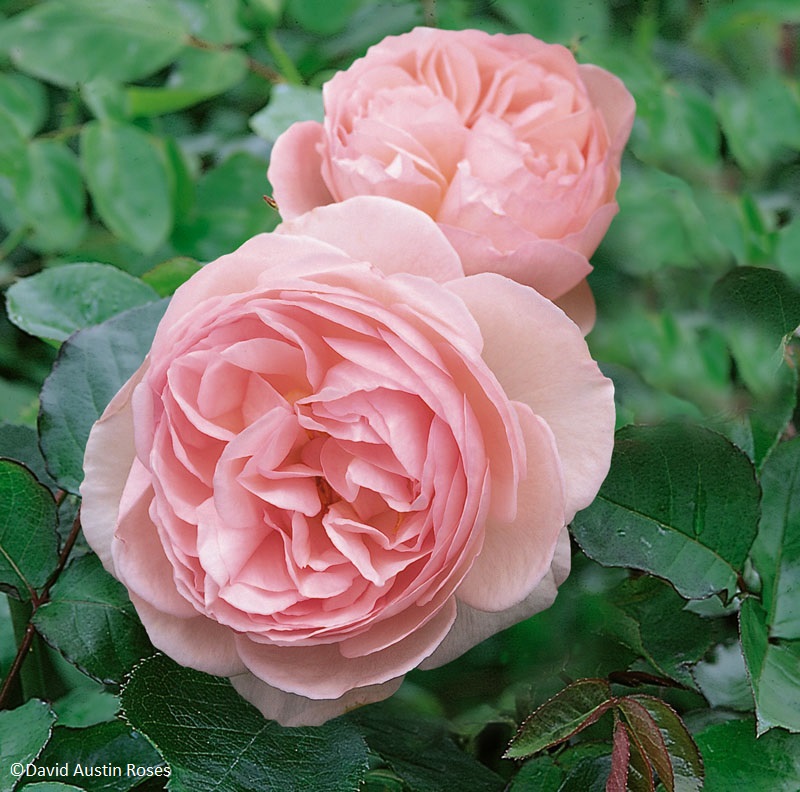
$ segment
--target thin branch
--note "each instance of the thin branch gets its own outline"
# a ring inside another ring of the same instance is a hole
[[[246,54],[246,61],[248,69],[258,76],[271,83],[281,83],[287,80],[278,72],[257,61]],[[222,52],[232,50],[231,46],[219,45],[207,41],[193,36],[188,36],[188,45],[202,50]]]
[[[31,646],[35,632],[34,624],[29,621],[23,637],[8,673],[0,691],[0,710],[4,709],[6,705],[6,701],[10,694],[13,685],[21,669],[23,663]]]

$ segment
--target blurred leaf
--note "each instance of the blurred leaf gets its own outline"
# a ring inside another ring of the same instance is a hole
[[[256,709],[239,697],[228,681],[179,666],[164,656],[156,656],[141,663],[133,672],[122,694],[122,704],[126,719],[155,745],[172,769],[171,789],[204,792],[223,788],[228,792],[245,792],[255,788],[280,790],[305,789],[317,792],[351,792],[363,780],[367,765],[367,749],[362,737],[342,718],[320,727],[281,728],[277,723],[266,720]]]
[[[64,782],[75,784],[78,788],[94,792],[126,792],[140,784],[144,777],[128,771],[131,766],[144,772],[149,768],[163,778],[168,772],[156,750],[139,734],[120,719],[83,728],[70,728],[59,724],[53,730],[51,738],[36,762],[37,768],[67,767],[70,772],[62,777]],[[104,768],[110,768],[111,772],[96,776],[75,772],[77,765],[98,771]]]
[[[618,635],[619,639],[647,660],[658,672],[691,688],[696,687],[688,667],[703,658],[715,639],[713,623],[684,609],[685,602],[671,586],[654,578],[644,576],[627,580],[610,593],[610,599],[627,617],[627,621],[633,623],[627,635],[621,630]],[[620,619],[609,623],[609,631],[618,632],[624,623],[625,617],[620,613]]]
[[[112,121],[99,122],[91,121],[84,126],[80,139],[81,161],[96,210],[107,227],[124,241],[145,253],[154,251],[164,241],[172,227],[173,222],[169,186],[169,176],[163,152],[158,146],[156,139],[136,127]]]
[[[752,465],[745,455],[719,434],[692,425],[668,424],[655,426],[625,427],[617,432],[610,472],[593,504],[576,516],[571,529],[586,554],[603,564],[639,568],[669,580],[683,597],[702,598],[721,591],[734,592],[757,528],[760,493]]]
[[[753,267],[737,267],[715,284],[711,294],[711,313],[724,327],[726,333],[732,333],[738,328],[746,328],[746,332],[760,333],[770,348],[761,352],[772,353],[781,343],[784,337],[800,326],[800,289],[794,286],[787,276],[777,270]],[[748,361],[743,358],[740,365],[746,365]]]
[[[586,3],[581,0],[540,0],[534,4],[527,0],[495,0],[494,10],[510,21],[522,32],[529,33],[545,41],[566,44],[575,43],[586,37],[603,37],[607,32],[609,26],[608,9],[604,3]]]
[[[49,490],[37,481],[33,474],[21,464],[10,460],[0,460],[0,590],[9,591],[22,600],[29,599],[31,591],[43,586],[56,566],[58,557],[58,544],[55,529],[57,519],[55,502]]]
[[[762,581],[762,601],[766,611],[772,638],[800,640],[800,437],[778,445],[765,464],[761,476],[762,496],[762,515],[759,531],[752,549],[752,561]]]
[[[715,234],[714,227],[700,209],[691,186],[680,177],[651,168],[628,167],[624,170],[617,197],[621,212],[607,233],[605,244],[613,253],[619,266],[631,274],[640,275],[656,271],[668,265],[687,267],[697,266],[698,261],[709,262],[725,260],[729,254]]]
[[[286,0],[286,15],[296,20],[304,29],[320,36],[329,36],[338,32],[344,27],[352,14],[361,4],[361,0],[340,0],[336,3],[332,3],[327,0]]]
[[[30,244],[42,250],[62,250],[72,248],[80,239],[86,231],[85,206],[85,193],[77,158],[65,144],[56,140],[37,139],[28,146],[28,159],[29,165],[18,182],[18,190],[21,212],[35,234]]]
[[[699,688],[712,707],[722,707],[742,711],[753,710],[753,697],[745,667],[741,646],[738,641],[728,646],[720,645],[716,647],[710,659],[697,663],[692,672]]]
[[[90,554],[74,559],[61,575],[53,588],[50,600],[37,610],[33,618],[34,624],[50,645],[59,650],[69,661],[97,680],[107,684],[119,683],[136,662],[154,652],[124,587],[104,570],[97,556]]]
[[[36,431],[30,427],[11,424],[0,424],[0,457],[4,457],[21,462],[35,475],[39,482],[53,489],[56,484],[46,471],[44,459],[38,444],[38,437]]]
[[[126,107],[130,116],[156,116],[174,112],[196,104],[226,91],[242,81],[247,71],[246,56],[239,50],[216,51],[196,49],[188,49],[182,54],[164,87],[132,86],[125,89]]]
[[[187,221],[176,228],[172,241],[180,253],[204,261],[210,261],[230,252],[251,236],[274,229],[279,219],[277,213],[264,202],[263,195],[270,192],[270,187],[265,175],[266,163],[247,153],[241,152],[233,155],[218,167],[206,173],[197,184],[196,203],[193,214]]]
[[[30,137],[38,131],[46,119],[48,108],[47,96],[44,88],[41,83],[24,75],[12,73],[1,73],[0,78],[0,107],[10,116],[20,133],[25,137]]]
[[[20,181],[26,176],[26,172],[29,167],[27,148],[28,143],[18,128],[13,117],[4,107],[0,105],[0,177],[8,177],[12,193],[18,192]]]
[[[775,75],[765,76],[752,86],[723,89],[717,96],[716,103],[721,124],[731,151],[741,167],[747,171],[762,171],[776,161],[786,160],[793,156],[792,152],[800,147],[800,96],[797,85]]]
[[[26,765],[36,759],[49,739],[55,718],[47,703],[33,699],[16,709],[0,711],[0,792],[10,792],[15,788],[18,779],[11,775],[11,765],[15,763]]]
[[[504,755],[508,758],[523,758],[564,741],[595,721],[615,703],[612,699],[610,686],[607,681],[598,679],[586,679],[574,683],[543,704],[523,722]]]
[[[439,792],[444,777],[453,789],[469,790],[473,792],[498,792],[504,788],[504,780],[458,747],[446,732],[444,723],[419,717],[397,716],[378,705],[354,711],[347,718],[365,738],[371,752],[380,756],[405,784],[404,788],[422,792]]]
[[[269,142],[273,142],[295,122],[312,120],[322,122],[324,116],[321,89],[285,84],[275,85],[272,90],[269,103],[249,119],[249,125],[256,134]]]
[[[7,306],[9,318],[19,327],[32,335],[61,342],[65,340],[75,331],[98,324],[127,309],[158,300],[158,295],[150,286],[112,266],[95,263],[78,263],[47,270],[19,281],[7,290]]]
[[[123,122],[127,120],[130,114],[126,99],[125,88],[119,83],[101,75],[81,85],[80,90],[81,97],[96,119],[102,121],[110,120]]]
[[[800,283],[800,217],[796,217],[793,221],[782,228],[778,234],[776,253],[776,262],[780,269],[791,278],[794,284]]]
[[[162,297],[171,296],[177,288],[186,281],[201,268],[200,264],[193,259],[185,257],[177,257],[165,261],[143,274],[142,280],[151,287]]]
[[[100,416],[110,400],[139,366],[148,351],[158,323],[167,305],[164,300],[128,310],[98,325],[80,331],[63,345],[52,372],[45,382],[41,392],[41,407],[39,419],[40,443],[49,471],[64,489],[77,495],[83,476],[83,458],[85,445],[92,425]]]
[[[170,0],[47,0],[3,22],[0,26],[0,52],[8,53],[16,66],[22,71],[64,87],[72,87],[101,75],[120,82],[133,81],[151,74],[170,62],[185,47],[187,31],[181,16]]]
[[[720,159],[720,134],[715,113],[708,96],[692,85],[676,82],[660,84],[660,90],[647,92],[637,104],[637,121],[632,135],[631,148],[641,160],[697,180],[699,173],[715,169]]]
[[[759,736],[776,725],[794,732],[800,732],[800,688],[797,683],[800,666],[800,640],[790,641],[779,641],[770,638],[767,614],[754,598],[748,597],[743,601],[740,614],[741,643],[754,694]]]
[[[606,792],[606,784],[611,771],[611,756],[586,757],[582,759],[569,769],[565,779],[558,792]]]
[[[193,35],[204,41],[215,44],[241,44],[252,36],[239,22],[241,3],[230,0],[177,0],[176,5],[183,16]]]
[[[37,394],[36,389],[28,383],[22,382],[11,382],[0,378],[0,421],[16,424],[31,424],[36,422],[27,419],[27,413],[33,406],[34,414]]]
[[[741,790],[749,792],[797,792],[800,782],[800,736],[792,735],[780,730],[774,730],[756,739],[754,722],[750,719],[729,721],[705,727],[696,737],[699,748],[704,758],[706,774],[704,792],[730,792]]]

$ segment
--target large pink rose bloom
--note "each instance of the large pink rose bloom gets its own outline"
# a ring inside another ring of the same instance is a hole
[[[291,220],[312,208],[364,194],[387,196],[415,206],[434,218],[461,256],[466,274],[495,271],[532,286],[550,299],[559,299],[578,286],[578,296],[590,297],[583,280],[591,269],[588,262],[618,209],[614,196],[620,180],[620,157],[633,123],[634,101],[619,79],[594,65],[578,65],[568,49],[524,35],[492,35],[476,30],[452,31],[418,28],[407,34],[385,39],[323,87],[325,121],[293,124],[275,143],[268,173],[282,217]],[[573,305],[575,294],[564,300]]]
[[[566,523],[593,499],[609,465],[614,421],[612,386],[592,361],[578,327],[536,291],[493,273],[464,277],[458,257],[438,227],[418,209],[381,198],[362,197],[314,211],[204,267],[175,293],[145,362],[95,423],[86,449],[82,515],[85,536],[110,572],[124,583],[154,645],[182,664],[231,679],[235,688],[265,714],[287,725],[319,723],[350,708],[391,695],[410,668],[442,664],[498,630],[550,605],[570,566]]]

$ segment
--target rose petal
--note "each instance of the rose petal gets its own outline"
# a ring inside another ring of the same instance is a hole
[[[564,483],[554,438],[547,424],[523,405],[516,405],[526,443],[527,453],[527,475],[519,484],[517,516],[511,523],[504,523],[488,520],[483,547],[467,577],[459,587],[457,594],[460,603],[485,611],[502,611],[513,607],[523,600],[542,579],[550,568],[556,541],[565,524],[565,506]]]
[[[236,636],[236,642],[239,655],[249,670],[266,683],[282,690],[315,699],[339,698],[352,689],[384,683],[403,675],[431,654],[448,632],[456,616],[455,601],[449,600],[433,618],[400,641],[392,644],[385,649],[365,656],[350,658],[344,658],[335,644],[298,647],[282,647],[256,643],[245,636]]]
[[[294,124],[276,140],[271,153],[267,177],[273,188],[273,196],[284,219],[296,217],[317,206],[328,204],[334,200],[321,175],[322,160],[317,147],[322,142],[324,130],[322,125],[314,121],[307,121]]]
[[[196,616],[192,618],[182,618],[162,612],[132,593],[132,601],[153,645],[167,654],[179,664],[217,676],[231,676],[244,673],[246,670],[236,651],[233,630],[203,616]]]
[[[554,434],[564,473],[567,500],[566,521],[570,522],[575,513],[592,502],[609,469],[615,422],[613,383],[602,375],[596,363],[592,359],[580,330],[563,312],[532,289],[490,273],[485,273],[450,282],[447,286],[465,301],[481,328],[484,339],[483,356],[510,398],[524,403],[545,420]],[[510,345],[508,338],[523,338],[529,341],[523,345]],[[497,304],[503,305],[503,311],[496,310]]]
[[[318,210],[312,211],[300,218],[282,223],[275,231],[280,234],[306,235],[328,243],[346,252],[355,259],[372,263],[387,275],[400,272],[426,276],[440,283],[460,276],[463,272],[459,258],[438,227],[426,214],[410,206],[377,196],[361,196]],[[403,244],[395,243],[402,238]]]
[[[230,680],[234,688],[267,718],[275,720],[287,727],[321,725],[330,719],[367,704],[383,700],[394,694],[401,685],[403,678],[394,679],[382,684],[359,687],[349,691],[339,698],[316,700],[283,691],[269,685],[247,672],[239,675],[232,676]]]
[[[449,662],[496,633],[533,615],[550,607],[555,600],[558,588],[568,575],[571,562],[569,533],[565,527],[559,536],[551,567],[536,587],[522,602],[502,612],[484,612],[459,602],[457,618],[451,630],[433,654],[420,664],[419,668],[424,670],[436,668]]]
[[[79,490],[82,498],[81,513],[81,525],[86,540],[97,554],[107,571],[114,574],[111,547],[123,492],[135,453],[134,429],[131,405],[131,396],[134,389],[144,376],[149,366],[147,359],[113,398],[91,430],[87,443],[84,458],[84,479]],[[105,453],[108,448],[114,449],[114,453]]]

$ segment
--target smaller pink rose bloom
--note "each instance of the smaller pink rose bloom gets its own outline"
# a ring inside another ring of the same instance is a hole
[[[360,197],[313,211],[207,265],[175,293],[146,359],[93,427],[86,450],[82,513],[85,536],[109,572],[124,584],[154,645],[183,665],[230,678],[234,687],[266,716],[287,725],[320,723],[356,706],[390,696],[410,669],[443,664],[497,631],[550,605],[569,568],[568,521],[593,499],[609,467],[614,425],[613,387],[591,359],[579,328],[537,291],[495,274],[464,275],[457,255],[433,220],[415,208],[379,197]]]
[[[455,31],[418,28],[407,34],[387,38],[323,86],[325,121],[296,123],[276,140],[268,174],[283,219],[293,219],[314,207],[361,195],[382,195],[416,206],[434,219],[460,254],[465,273],[496,272],[533,287],[552,300],[560,300],[589,325],[593,320],[593,301],[584,280],[591,269],[589,261],[617,210],[615,195],[620,179],[620,159],[634,120],[634,100],[618,78],[594,65],[578,65],[568,48],[544,43],[529,35],[492,35],[476,30]]]

